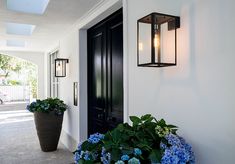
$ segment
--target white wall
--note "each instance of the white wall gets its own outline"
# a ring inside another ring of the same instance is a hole
[[[124,36],[124,46],[128,50],[125,54],[125,69],[124,76],[126,76],[124,85],[126,94],[125,101],[125,117],[129,115],[142,115],[147,113],[151,113],[158,118],[165,118],[167,122],[179,126],[179,134],[185,137],[193,146],[197,159],[197,163],[206,164],[234,163],[235,159],[235,144],[234,140],[235,136],[235,110],[234,112],[235,103],[234,99],[235,95],[235,78],[233,74],[235,67],[234,63],[235,57],[233,54],[234,50],[235,36],[235,9],[234,11],[235,1],[231,0],[222,1],[216,0],[124,0],[127,8],[124,11],[124,27],[126,32]],[[137,49],[136,45],[137,33],[136,20],[152,12],[158,12],[181,16],[181,27],[178,31],[178,63],[176,67],[158,68],[145,68],[137,67],[136,58]],[[80,84],[84,84],[84,79],[78,79],[87,73],[83,70],[78,71],[83,61],[79,61],[78,55],[85,55],[82,52],[86,50],[86,46],[79,47],[78,39],[79,35],[76,29],[60,41],[60,55],[70,59],[68,76],[60,81],[61,86],[60,91],[60,96],[72,107],[65,115],[64,125],[63,129],[78,142],[82,136],[79,132],[79,127],[81,127],[81,116],[78,116],[80,110],[85,111],[85,105],[83,109],[77,108],[72,105],[72,82],[78,80]],[[89,21],[94,23],[96,17],[100,20],[101,11],[105,9],[101,7],[92,15],[81,22],[82,26],[77,25],[77,29],[81,27],[90,28]]]
[[[9,55],[10,56],[14,56],[31,62],[37,65],[38,69],[38,98],[41,99],[45,98],[46,97],[45,92],[45,85],[46,87],[45,79],[46,77],[44,73],[45,69],[44,64],[44,53],[40,52],[32,52],[14,51],[0,51],[1,54]]]
[[[128,0],[128,39],[129,49],[128,53],[129,61],[129,115],[141,115],[149,112],[158,118],[165,118],[168,122],[179,126],[179,133],[187,139],[193,146],[197,159],[197,163],[206,164],[234,163],[235,159],[235,144],[234,140],[235,136],[235,109],[235,99],[235,80],[234,73],[235,67],[234,62],[235,58],[234,54],[235,32],[235,9],[234,11],[235,1],[229,0],[224,1],[218,0],[184,0],[180,1],[164,0]],[[181,27],[178,31],[178,63],[176,67],[162,68],[142,68],[136,66],[136,20],[154,11],[181,16]]]
[[[79,110],[78,106],[74,106],[73,103],[73,82],[78,82],[79,69],[78,60],[78,30],[73,30],[75,31],[72,31],[60,41],[59,50],[59,57],[62,58],[67,58],[69,59],[69,63],[67,65],[67,74],[65,78],[59,78],[59,96],[69,107],[69,109],[65,112],[63,124],[63,132],[61,132],[65,134],[61,137],[63,143],[72,151],[74,151],[76,147],[78,142],[74,142],[78,140],[79,136]]]

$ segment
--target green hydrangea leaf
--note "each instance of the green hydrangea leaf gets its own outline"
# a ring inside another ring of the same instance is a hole
[[[130,120],[133,122],[133,126],[137,126],[138,125],[142,122],[141,119],[136,116],[130,116]]]
[[[142,122],[143,121],[145,121],[152,117],[151,114],[147,114],[141,117]]]
[[[160,150],[155,149],[153,150],[152,151],[149,156],[149,160],[150,159],[152,163],[160,163],[161,159],[161,154]]]

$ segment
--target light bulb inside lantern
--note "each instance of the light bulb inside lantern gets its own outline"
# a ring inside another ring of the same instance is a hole
[[[60,71],[61,69],[61,64],[59,62],[57,66],[57,71]]]
[[[143,51],[143,43],[141,41],[139,44],[139,51]]]
[[[154,36],[154,47],[157,48],[158,48],[160,44],[159,40],[159,36],[156,34]]]

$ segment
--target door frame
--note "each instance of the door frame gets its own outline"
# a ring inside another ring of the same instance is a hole
[[[86,17],[80,20],[80,24],[78,34],[78,48],[79,68],[79,103],[80,107],[79,112],[79,141],[83,141],[87,139],[88,129],[88,96],[87,83],[88,85],[87,76],[88,72],[87,67],[87,54],[88,56],[87,47],[87,30],[96,24],[115,12],[121,8],[123,8],[123,118],[124,122],[129,122],[129,114],[128,107],[129,109],[128,98],[128,90],[129,86],[128,81],[128,48],[127,50],[128,44],[127,33],[127,0],[112,0],[112,2],[100,3],[102,4],[98,5],[87,14]]]

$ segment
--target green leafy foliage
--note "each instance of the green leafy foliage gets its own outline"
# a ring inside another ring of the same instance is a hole
[[[153,163],[160,163],[162,154],[161,150],[157,149],[153,149],[150,153],[149,158],[152,164]]]
[[[8,84],[16,86],[14,85],[21,85],[21,82],[16,80],[8,80]]]
[[[86,141],[82,144],[81,148],[75,152],[87,152],[90,154],[98,154],[98,157],[94,158],[90,158],[90,160],[86,160],[82,158],[79,159],[79,163],[86,164],[89,162],[97,163],[102,161],[102,146],[105,151],[110,153],[111,157],[112,157],[110,163],[114,163],[119,160],[120,160],[123,155],[127,155],[131,158],[136,158],[142,163],[159,163],[164,152],[160,148],[160,142],[165,138],[160,134],[164,134],[172,132],[176,133],[177,127],[173,125],[167,125],[163,119],[159,120],[159,121],[151,115],[147,114],[139,118],[139,117],[135,116],[131,116],[130,119],[132,122],[132,126],[126,123],[122,124],[119,124],[116,128],[111,131],[107,132],[104,137],[101,141],[95,144]],[[139,149],[143,152],[137,156],[134,152],[137,147]]]
[[[0,53],[0,68],[3,72],[4,70],[5,75],[8,76],[8,70],[11,70],[11,64],[10,66],[11,57],[6,55],[1,55]]]
[[[53,112],[58,115],[60,115],[64,113],[65,110],[66,112],[67,106],[67,105],[61,100],[57,98],[46,98],[48,99],[40,100],[36,100],[36,102],[32,102],[31,104],[27,106],[27,109],[31,112],[39,112],[48,113]]]
[[[31,89],[31,94],[33,98],[37,98],[37,85],[38,81],[37,80],[38,72],[37,67],[35,64],[25,60],[23,60],[19,58],[6,55],[0,54],[0,75],[4,77],[4,81],[2,85],[29,85]],[[22,76],[25,78],[20,78],[18,77]]]

